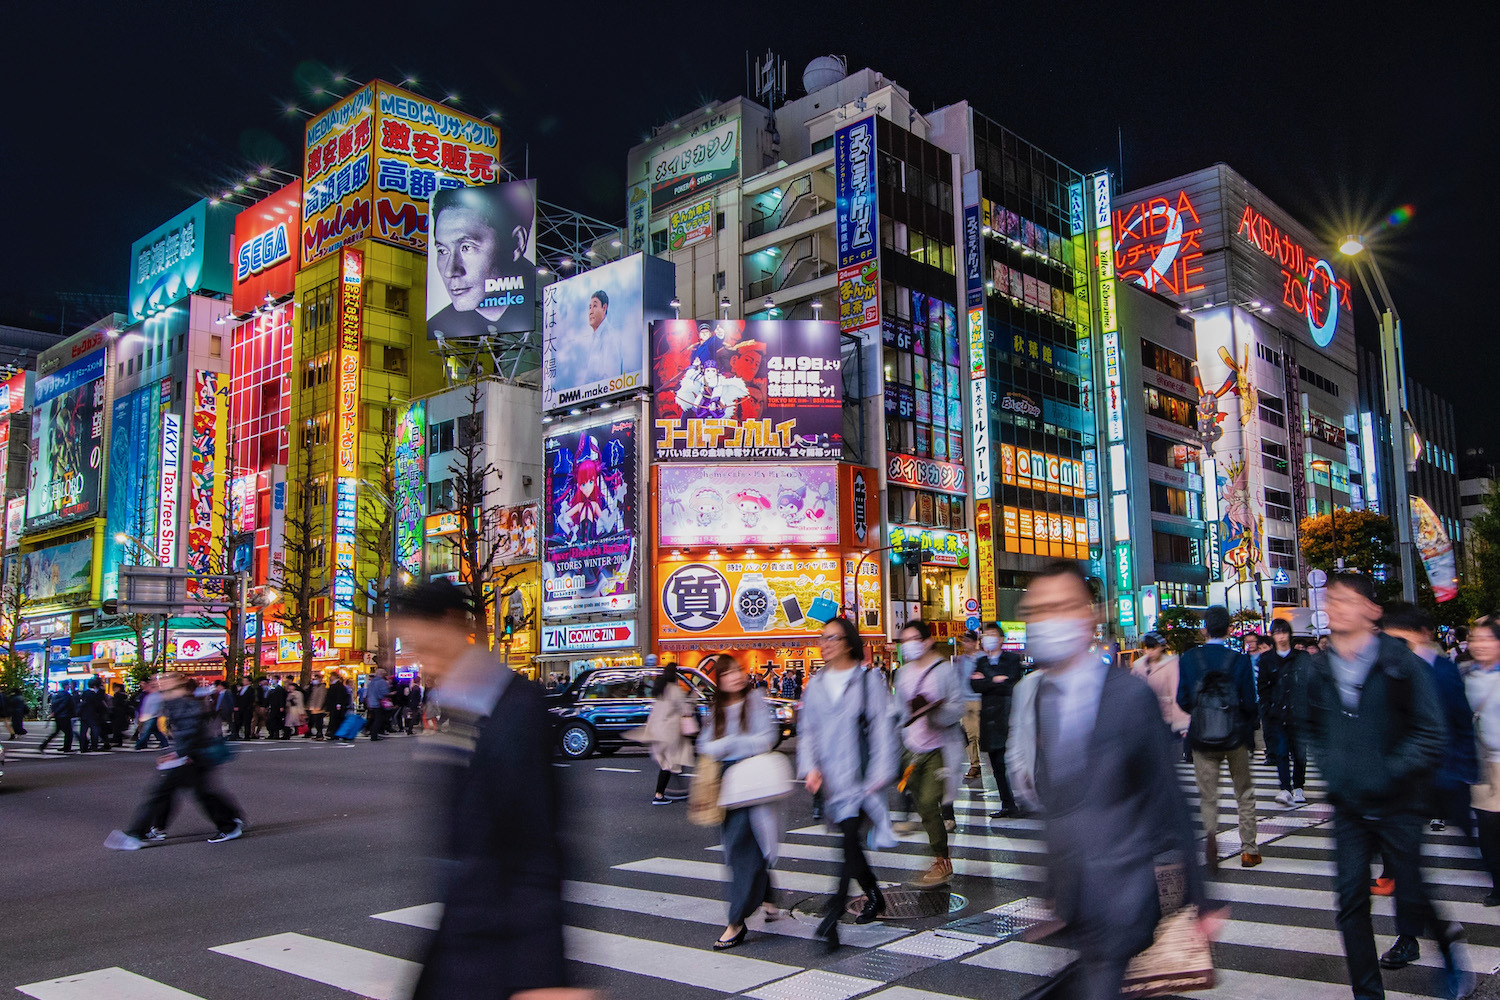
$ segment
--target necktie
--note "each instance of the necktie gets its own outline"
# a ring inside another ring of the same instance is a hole
[[[1049,777],[1058,777],[1068,769],[1060,754],[1060,706],[1062,694],[1057,685],[1045,680],[1041,685],[1038,694],[1039,732],[1039,744]]]

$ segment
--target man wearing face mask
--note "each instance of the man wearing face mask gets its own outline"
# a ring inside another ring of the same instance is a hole
[[[1027,650],[1041,668],[1015,685],[1006,758],[1011,783],[1021,803],[1043,810],[1050,867],[1046,896],[1052,900],[1054,916],[1066,925],[1067,943],[1080,952],[1081,998],[1117,998],[1129,959],[1150,945],[1160,912],[1154,857],[1165,849],[1181,855],[1185,878],[1183,905],[1199,905],[1200,929],[1209,934],[1220,918],[1203,912],[1204,890],[1185,802],[1174,773],[1168,732],[1159,722],[1158,701],[1148,686],[1125,671],[1112,669],[1091,647],[1097,620],[1090,585],[1075,562],[1057,562],[1032,578],[1020,608],[1026,621]]]
[[[943,811],[950,776],[949,761],[961,760],[963,736],[961,726],[965,703],[957,675],[933,649],[930,626],[916,618],[900,630],[902,665],[896,676],[897,699],[901,709],[899,725],[902,736],[904,789],[912,798],[935,856],[934,864],[915,881],[921,887],[935,887],[948,883],[953,872]]]
[[[989,757],[1001,800],[1001,810],[990,814],[992,819],[1013,817],[1019,812],[1006,773],[1005,758],[1013,689],[1023,673],[1019,655],[1001,650],[1001,630],[998,623],[992,622],[985,626],[981,639],[981,652],[974,662],[970,685],[981,696],[980,717],[980,742]]]

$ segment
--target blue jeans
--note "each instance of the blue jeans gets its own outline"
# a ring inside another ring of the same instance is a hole
[[[1262,721],[1267,754],[1277,769],[1279,785],[1284,792],[1304,787],[1307,762],[1305,743],[1290,722],[1268,718]]]
[[[169,745],[167,740],[160,728],[158,718],[154,717],[141,724],[138,728],[138,733],[135,743],[135,750],[144,749],[153,735],[159,741],[159,745],[164,748]]]

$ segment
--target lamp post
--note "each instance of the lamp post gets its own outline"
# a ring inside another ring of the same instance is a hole
[[[1332,549],[1336,570],[1341,572],[1344,568],[1342,559],[1338,553],[1337,523],[1336,516],[1336,504],[1333,491],[1332,478],[1332,463],[1324,459],[1318,459],[1309,463],[1313,469],[1322,472],[1328,477],[1331,526]]]
[[[1399,316],[1374,255],[1365,253],[1366,241],[1363,235],[1348,235],[1340,244],[1339,251],[1352,261],[1366,295],[1373,303],[1376,298],[1370,294],[1370,282],[1374,284],[1382,311],[1380,318],[1382,371],[1386,412],[1391,425],[1394,493],[1391,503],[1401,570],[1403,599],[1413,603],[1416,598],[1415,564],[1408,477],[1416,458],[1407,454],[1407,425],[1404,359]],[[1367,279],[1364,264],[1368,265],[1369,275]]]

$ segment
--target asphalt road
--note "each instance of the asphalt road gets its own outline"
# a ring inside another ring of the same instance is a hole
[[[219,845],[205,843],[213,828],[190,799],[179,799],[166,843],[137,852],[107,852],[101,842],[111,829],[123,826],[154,770],[151,753],[59,758],[13,753],[0,780],[0,852],[14,889],[0,926],[0,995],[60,1000],[237,1000],[252,997],[400,1000],[422,950],[436,895],[424,845],[431,843],[425,787],[412,757],[418,740],[399,738],[377,744],[253,743],[222,771],[222,786],[241,803],[251,823],[245,838]],[[578,981],[607,990],[612,1000],[694,1000],[740,994],[758,1000],[995,1000],[1021,995],[1069,957],[1062,948],[1010,940],[995,926],[953,926],[948,915],[846,928],[844,951],[824,956],[805,913],[753,929],[746,946],[721,956],[708,949],[723,925],[723,888],[714,832],[686,824],[681,806],[651,807],[654,767],[643,754],[626,752],[561,767],[571,809],[563,830],[570,850],[568,944]],[[1212,894],[1234,905],[1234,918],[1215,950],[1221,986],[1206,996],[1240,1000],[1342,1000],[1349,995],[1331,912],[1331,842],[1316,782],[1309,782],[1310,806],[1285,812],[1269,802],[1275,779],[1258,766],[1265,866],[1247,872],[1226,861]],[[1038,823],[989,823],[993,797],[971,788],[962,800],[955,848],[958,919],[1012,903],[1032,907],[1043,860]],[[1452,835],[1432,836],[1428,845],[1434,891],[1449,913],[1469,924],[1473,967],[1483,974],[1500,965],[1500,929],[1477,901],[1487,886],[1476,855]],[[812,822],[806,795],[791,799],[778,878],[783,905],[815,910],[836,869],[835,841]],[[878,875],[890,885],[911,879],[928,863],[921,834],[872,858]],[[1441,984],[1426,945],[1423,966],[1386,974],[1392,996],[1438,996]],[[1379,900],[1375,920],[1381,949],[1391,942],[1390,900]],[[1232,827],[1232,800],[1221,803],[1221,841]]]

